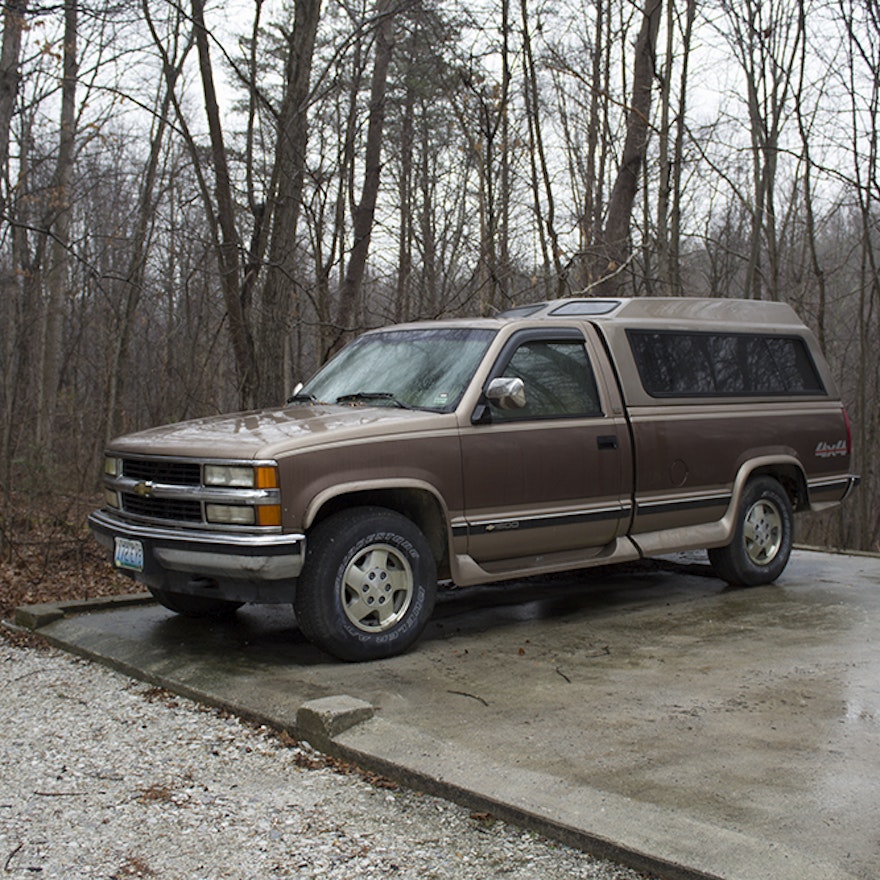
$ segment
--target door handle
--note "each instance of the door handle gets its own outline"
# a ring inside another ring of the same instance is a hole
[[[618,440],[616,435],[601,435],[597,437],[597,445],[600,450],[616,450],[618,447]]]

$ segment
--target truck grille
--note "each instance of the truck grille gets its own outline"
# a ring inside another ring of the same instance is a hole
[[[129,480],[135,480],[141,483],[190,488],[197,492],[201,489],[202,469],[200,462],[145,457],[141,458],[122,458],[122,476]],[[203,522],[202,504],[198,498],[171,498],[123,490],[120,494],[123,511],[134,516],[185,524],[199,524]]]
[[[277,475],[272,474],[273,487],[209,485],[204,484],[206,462],[219,467],[260,468],[277,468],[276,462],[210,458],[205,461],[189,458],[142,454],[127,456],[108,453],[104,479],[108,509],[134,521],[158,526],[221,531],[280,531],[280,490],[277,486]],[[261,507],[272,508],[271,515],[267,517]],[[231,513],[226,508],[236,508]]]
[[[183,522],[201,522],[202,518],[201,505],[198,501],[152,497],[148,498],[128,493],[122,493],[122,502],[124,511],[135,515],[153,518],[158,518]]]

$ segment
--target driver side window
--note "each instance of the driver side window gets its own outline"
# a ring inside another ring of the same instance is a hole
[[[502,374],[506,377],[522,379],[525,386],[526,404],[524,408],[503,410],[492,407],[492,421],[500,421],[597,416],[602,414],[596,382],[584,344],[574,340],[555,341],[531,340],[523,343],[515,350]]]

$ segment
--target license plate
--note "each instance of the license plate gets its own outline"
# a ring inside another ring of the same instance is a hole
[[[115,542],[114,563],[117,568],[119,568],[142,572],[144,568],[144,556],[143,545],[141,541],[116,537]]]

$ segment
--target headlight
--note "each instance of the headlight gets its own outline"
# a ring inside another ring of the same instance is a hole
[[[256,465],[258,466],[206,464],[204,468],[204,484],[208,486],[235,488],[251,488],[266,489],[279,488],[277,466],[273,465]]]
[[[118,493],[110,489],[105,489],[104,495],[105,501],[105,505],[112,508],[119,509],[120,506]]]
[[[105,455],[104,462],[104,475],[112,477],[117,477],[121,475],[122,467],[122,460],[113,456]]]
[[[206,517],[209,522],[213,523],[243,525],[255,525],[255,511],[254,507],[248,506],[226,505],[218,504],[206,504]]]
[[[255,484],[255,468],[248,466],[237,466],[215,465],[207,464],[204,469],[204,484],[211,486],[246,488],[253,488]]]

